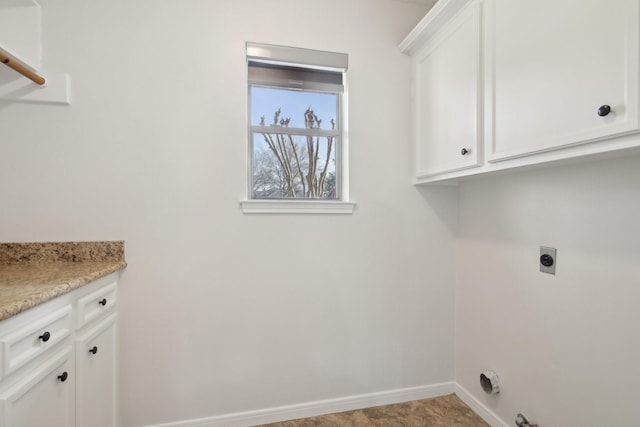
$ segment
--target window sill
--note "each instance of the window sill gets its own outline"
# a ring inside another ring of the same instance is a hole
[[[317,200],[242,200],[240,203],[243,213],[248,214],[352,214],[356,206],[356,202]]]

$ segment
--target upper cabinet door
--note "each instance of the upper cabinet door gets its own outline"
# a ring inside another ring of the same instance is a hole
[[[430,38],[414,55],[414,89],[416,178],[419,179],[442,173],[478,166],[482,157],[480,151],[482,82],[480,46],[481,40],[481,10],[479,2],[473,2],[463,10],[437,34]]]
[[[635,0],[486,0],[486,42],[487,66],[486,70],[487,156],[490,162],[519,157],[529,154],[553,150],[638,131],[638,36],[639,2]]]

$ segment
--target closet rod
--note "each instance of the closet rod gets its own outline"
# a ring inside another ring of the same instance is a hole
[[[30,70],[17,59],[1,51],[0,52],[0,62],[1,62],[29,79],[35,83],[39,85],[44,85],[45,81],[45,78]]]

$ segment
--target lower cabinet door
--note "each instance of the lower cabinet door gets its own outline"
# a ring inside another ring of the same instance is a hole
[[[19,379],[0,394],[0,425],[8,427],[71,427],[75,426],[74,381],[73,351],[71,346],[67,346],[56,352],[49,358],[43,358],[43,362],[37,365],[32,369],[28,369],[24,375],[20,375]]]
[[[115,327],[117,315],[114,313],[94,327],[89,327],[88,331],[83,331],[77,336],[76,343],[76,415],[77,426],[106,427],[114,427],[116,423],[115,396],[115,385],[116,377],[115,354],[116,350],[115,343],[116,338]]]

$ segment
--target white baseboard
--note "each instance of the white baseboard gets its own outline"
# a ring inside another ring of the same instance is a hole
[[[302,418],[310,417],[371,407],[405,402],[442,396],[453,393],[455,389],[453,382],[444,383],[359,395],[286,406],[230,414],[204,418],[161,424],[151,425],[146,427],[245,427]]]
[[[463,387],[459,383],[454,383],[454,391],[456,395],[485,421],[493,427],[509,427],[512,426],[501,419],[492,411],[482,403],[474,397]]]

